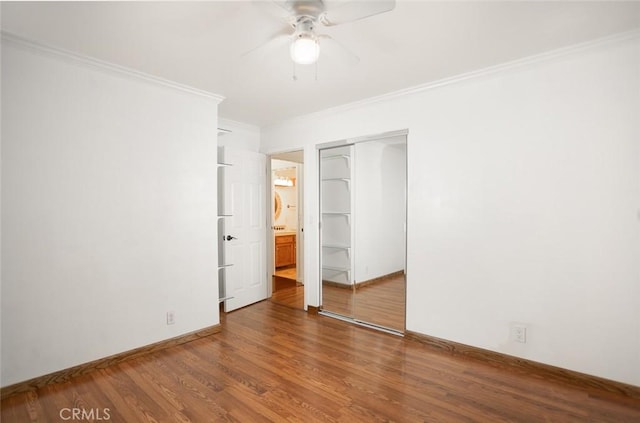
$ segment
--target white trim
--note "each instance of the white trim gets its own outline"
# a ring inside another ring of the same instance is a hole
[[[360,100],[302,115],[290,117],[278,122],[264,126],[270,127],[293,121],[303,121],[307,119],[319,118],[345,112],[354,109],[423,92],[472,79],[491,75],[517,68],[534,65],[573,54],[615,43],[627,41],[640,37],[640,30],[633,30],[577,44],[552,50],[546,52],[472,71],[415,86]]]
[[[251,132],[260,133],[260,127],[252,124],[241,122],[219,116],[218,119],[218,125],[219,127],[228,129],[229,127],[234,128],[238,130],[245,130]]]
[[[318,150],[332,148],[360,143],[370,141],[384,139],[399,136],[408,136],[410,130],[406,129],[401,129],[403,130],[398,130],[374,134],[337,140],[316,144],[316,149]]]
[[[386,132],[378,134],[369,135],[350,138],[347,141],[350,143],[356,144],[357,143],[383,139],[400,136],[407,136],[409,132],[408,128],[407,129],[399,130]]]
[[[212,93],[185,85],[136,70],[66,50],[42,44],[14,34],[2,30],[1,33],[2,42],[9,42],[20,47],[29,49],[41,54],[45,54],[69,60],[80,64],[127,77],[137,79],[175,89],[188,93],[208,98],[214,100],[219,103],[224,100],[224,96]]]

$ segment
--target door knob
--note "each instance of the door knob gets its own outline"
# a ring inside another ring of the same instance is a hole
[[[236,239],[237,239],[237,238],[230,235],[226,235],[228,236],[223,236],[223,241],[226,240],[226,241],[230,241]]]

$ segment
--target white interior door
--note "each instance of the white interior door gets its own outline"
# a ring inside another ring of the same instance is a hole
[[[265,155],[248,151],[228,149],[223,150],[224,162],[232,165],[225,168],[222,186],[225,213],[231,216],[225,219],[223,247],[226,263],[233,264],[225,269],[225,290],[227,297],[233,297],[225,301],[224,310],[228,312],[267,298],[266,239],[266,159]]]

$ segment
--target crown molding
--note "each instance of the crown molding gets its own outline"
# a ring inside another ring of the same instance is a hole
[[[233,131],[234,129],[241,130],[246,130],[244,131],[259,133],[261,128],[258,126],[230,119],[219,116],[218,119],[218,126],[225,129]]]
[[[514,69],[530,66],[546,62],[602,47],[635,39],[640,37],[640,29],[624,32],[553,50],[480,69],[437,80],[376,96],[352,102],[303,115],[295,116],[265,127],[275,127],[287,122],[304,121],[308,119],[321,118],[355,109],[420,93],[469,80],[493,75]]]
[[[211,99],[219,103],[226,97],[185,85],[129,68],[104,61],[88,56],[44,44],[25,38],[3,30],[1,32],[2,43],[10,43],[16,46],[33,51],[37,53],[60,58],[88,67],[101,70],[106,72],[113,73],[129,78],[167,87],[187,93]]]

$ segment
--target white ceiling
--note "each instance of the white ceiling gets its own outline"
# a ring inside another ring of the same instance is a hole
[[[232,120],[263,126],[296,116],[386,93],[608,35],[640,28],[640,2],[516,2],[436,2],[399,0],[394,11],[352,23],[321,29],[361,57],[357,65],[349,64],[336,49],[323,48],[315,80],[315,66],[297,66],[298,81],[292,81],[293,65],[289,58],[287,45],[277,44],[243,57],[244,53],[263,43],[286,26],[265,7],[248,1],[200,2],[2,2],[1,7],[2,30],[42,43],[83,54],[225,96],[219,115]],[[328,9],[336,6],[336,1],[326,1]]]

